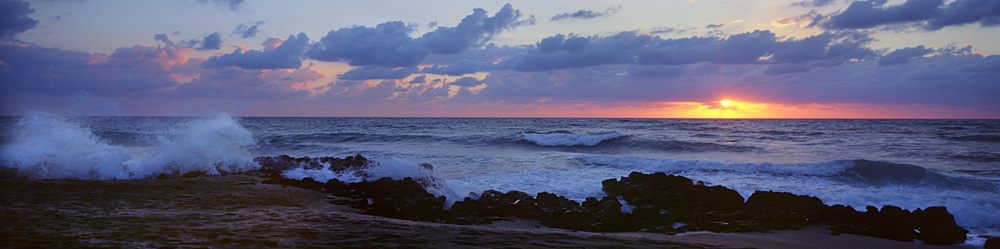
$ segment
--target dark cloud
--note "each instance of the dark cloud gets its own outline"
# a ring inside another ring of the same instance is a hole
[[[0,81],[3,85],[2,90],[3,94],[40,94],[52,96],[69,96],[85,92],[98,96],[124,96],[137,92],[151,91],[162,88],[178,85],[168,68],[187,62],[187,52],[173,47],[157,47],[137,45],[133,47],[118,48],[113,54],[94,54],[33,46],[0,44],[0,60],[9,65],[9,70],[0,71]]]
[[[494,63],[488,62],[483,62],[463,59],[447,66],[437,66],[424,68],[419,72],[424,73],[457,76],[479,72],[489,71],[494,67]]]
[[[296,36],[291,36],[277,47],[273,49],[260,51],[255,50],[245,51],[238,49],[231,53],[218,56],[213,56],[207,59],[203,64],[207,67],[213,67],[234,66],[246,69],[266,69],[289,68],[297,68],[301,67],[301,61],[304,54],[309,45],[309,39],[304,33],[300,33]]]
[[[484,9],[475,8],[473,14],[466,16],[456,27],[439,27],[417,39],[413,39],[409,35],[415,28],[400,21],[385,22],[374,27],[357,26],[331,31],[311,47],[308,52],[309,58],[322,61],[343,61],[354,66],[412,67],[418,65],[430,54],[452,54],[462,52],[469,48],[481,46],[498,33],[518,26],[532,23],[533,19],[520,21],[521,13],[507,4],[490,18]]]
[[[338,75],[338,79],[345,80],[358,80],[381,79],[403,79],[418,71],[415,67],[388,68],[377,66],[365,66],[353,69],[342,74]]]
[[[174,42],[170,40],[168,36],[164,33],[160,33],[158,34],[154,34],[154,40],[162,42],[167,45],[169,46],[173,46],[174,44]]]
[[[888,25],[899,25],[914,26],[930,31],[937,30],[947,26],[953,26],[969,24],[978,22],[983,26],[995,26],[1000,25],[1000,1],[984,0],[958,0],[945,4],[945,0],[908,0],[901,4],[888,6],[886,0],[853,1],[846,10],[828,15],[819,15],[819,17],[830,16],[819,24],[823,27],[829,29],[862,29],[873,28]]]
[[[459,79],[458,79],[451,83],[449,84],[452,85],[466,87],[472,87],[483,84],[485,82],[476,79],[475,77],[463,77]]]
[[[26,31],[35,27],[40,22],[26,15],[36,12],[31,8],[29,3],[17,0],[0,0],[0,39],[8,39],[19,33]]]
[[[202,40],[201,44],[202,45],[196,49],[200,50],[217,50],[221,48],[222,41],[221,37],[221,33],[216,32],[207,36]]]
[[[468,48],[481,46],[495,35],[503,31],[523,25],[534,24],[534,18],[522,21],[519,20],[522,16],[519,10],[515,10],[510,4],[506,4],[490,18],[486,11],[480,8],[473,9],[473,14],[466,16],[456,27],[439,27],[435,30],[424,35],[417,41],[432,53],[439,54],[451,54],[461,52]]]
[[[769,65],[763,69],[763,73],[768,74],[766,75],[774,76],[793,73],[804,73],[810,71],[810,67],[802,63],[788,63],[786,64],[777,64]]]
[[[791,6],[806,7],[821,7],[826,6],[831,4],[835,1],[833,0],[812,0],[808,1],[804,1],[792,3]]]
[[[546,38],[535,44],[534,48],[525,53],[520,54],[499,63],[500,66],[526,72],[551,70],[567,68],[577,68],[609,64],[624,64],[635,63],[635,57],[638,51],[650,45],[651,41],[659,38],[643,35],[636,35],[630,32],[624,32],[615,35],[604,37],[599,36],[585,37],[558,35]]]
[[[915,47],[908,47],[895,50],[887,54],[882,56],[878,61],[878,65],[883,66],[887,66],[899,64],[903,64],[908,62],[912,59],[918,57],[934,52],[933,49],[926,48],[922,45]]]
[[[590,19],[605,16],[611,15],[616,13],[620,10],[622,6],[620,5],[618,6],[612,6],[603,12],[599,12],[588,10],[579,10],[575,12],[571,13],[564,13],[553,16],[549,21],[555,21],[577,19]]]
[[[258,21],[246,23],[241,23],[234,29],[233,34],[237,35],[242,38],[246,39],[256,37],[260,32],[258,27],[265,22],[261,20],[262,21]]]
[[[379,24],[374,27],[357,26],[331,31],[311,47],[307,53],[309,58],[321,61],[343,61],[354,66],[362,66],[377,65],[389,67],[396,67],[415,66],[425,59],[429,52],[408,35],[414,28],[406,25],[400,21],[393,21]]]
[[[815,62],[812,66],[824,66],[835,65],[853,59],[863,59],[876,55],[873,51],[865,47],[872,39],[864,34],[849,32],[826,33],[799,39],[783,39],[768,31],[756,31],[731,35],[725,38],[715,37],[694,37],[674,39],[664,39],[654,36],[626,32],[604,37],[599,36],[585,37],[558,35],[543,39],[527,51],[498,63],[497,67],[529,72],[619,64],[658,65],[687,65],[705,62],[717,64],[765,64]]]
[[[629,76],[636,77],[644,77],[667,78],[671,78],[678,77],[685,74],[689,71],[689,67],[679,66],[650,66],[638,65],[636,66],[632,66],[627,68],[627,72]]]
[[[226,7],[231,10],[234,11],[238,10],[244,2],[244,0],[197,0],[202,3],[206,3],[210,2]]]
[[[808,37],[796,40],[789,40],[781,42],[773,54],[772,60],[777,63],[795,63],[815,61],[825,61],[834,65],[842,63],[851,59],[862,59],[872,57],[877,54],[873,51],[863,46],[873,41],[873,38],[861,33],[847,32],[842,32],[834,33],[828,32],[822,34]]]
[[[298,89],[292,86],[322,79],[324,74],[311,68],[303,68],[292,70],[269,70],[265,73],[260,70],[243,69],[234,67],[228,67],[215,70],[203,71],[201,77],[188,83],[179,85],[175,91],[169,93],[170,97],[187,98],[222,98],[227,100],[280,101],[285,101],[304,98],[309,96],[309,92],[303,89]]]

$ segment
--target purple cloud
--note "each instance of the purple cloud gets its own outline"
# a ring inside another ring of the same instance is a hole
[[[612,6],[603,12],[599,12],[588,10],[579,10],[575,12],[571,13],[564,13],[553,16],[549,21],[557,21],[571,19],[591,19],[615,14],[620,10],[622,6],[620,5],[618,6]]]
[[[357,26],[331,31],[311,47],[307,54],[312,59],[323,61],[343,61],[353,66],[413,67],[421,63],[430,54],[456,54],[470,48],[482,46],[498,33],[518,26],[532,23],[533,19],[520,21],[521,13],[508,4],[490,18],[484,9],[475,8],[473,14],[466,16],[456,27],[439,27],[415,40],[408,35],[415,29],[399,21],[386,22],[373,27]]]
[[[219,50],[221,47],[222,42],[221,35],[220,33],[216,32],[205,37],[201,42],[201,46],[196,49],[201,50]]]
[[[245,23],[241,23],[234,29],[233,34],[237,35],[242,38],[246,39],[256,37],[260,32],[258,27],[265,22],[260,20],[253,22]]]
[[[198,0],[198,2],[205,3],[212,2],[218,5],[224,6],[228,8],[229,8],[229,10],[235,11],[239,9],[240,7],[244,2],[244,0]]]
[[[304,33],[300,33],[296,36],[290,35],[288,39],[283,42],[277,47],[273,49],[260,51],[255,50],[245,51],[238,49],[231,53],[218,56],[213,56],[207,59],[204,63],[205,67],[213,67],[234,66],[246,69],[259,69],[298,68],[302,65],[301,60],[309,45],[309,39]]]
[[[356,68],[339,75],[338,78],[342,80],[357,80],[380,79],[403,79],[418,71],[415,67],[405,67],[396,69],[377,66],[364,66],[362,67]]]
[[[0,0],[0,38],[4,39],[8,39],[19,33],[26,31],[35,27],[40,22],[26,15],[36,12],[31,8],[29,3],[17,0]]]
[[[846,10],[828,15],[820,15],[819,17],[829,16],[829,19],[818,23],[823,27],[829,29],[864,29],[896,24],[916,26],[929,31],[937,30],[947,26],[956,26],[979,22],[983,26],[995,26],[1000,25],[1000,2],[988,0],[958,0],[945,4],[945,0],[908,0],[902,4],[887,6],[887,0],[869,0],[852,2]]]
[[[832,4],[835,0],[809,0],[811,1],[806,1],[796,2],[792,4],[790,5],[792,6],[805,7],[821,7]]]
[[[882,56],[878,61],[878,66],[887,66],[899,64],[903,64],[909,62],[911,59],[925,55],[933,52],[934,51],[921,45],[916,47],[908,47],[900,49],[895,50],[887,54]]]
[[[486,11],[480,8],[473,9],[473,14],[466,16],[456,27],[439,27],[435,30],[423,35],[417,42],[421,43],[424,48],[435,54],[451,54],[461,52],[468,48],[481,46],[495,35],[502,31],[511,29],[520,26],[535,23],[533,18],[522,21],[519,20],[522,16],[519,10],[515,10],[510,4],[506,4],[496,13],[491,17],[488,16]]]

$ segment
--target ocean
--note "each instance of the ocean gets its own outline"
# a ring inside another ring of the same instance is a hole
[[[365,174],[395,178],[432,176],[439,179],[429,192],[447,197],[450,202],[490,189],[501,191],[519,190],[531,194],[546,191],[579,201],[602,194],[601,181],[627,175],[631,172],[664,172],[734,189],[746,198],[756,190],[770,190],[817,196],[829,205],[844,204],[863,211],[865,206],[895,205],[910,210],[932,206],[947,206],[959,224],[973,232],[969,244],[983,244],[978,235],[1000,236],[1000,120],[672,119],[484,118],[283,118],[214,116],[210,117],[74,117],[33,111],[21,116],[0,118],[0,165],[37,178],[114,179],[149,178],[160,174],[199,171],[214,173],[247,171],[259,167],[252,159],[257,156],[344,157],[359,154],[376,161]],[[310,177],[322,181],[334,178],[349,182],[364,180],[357,174],[298,169],[283,173],[290,178]],[[430,163],[433,171],[418,164]]]

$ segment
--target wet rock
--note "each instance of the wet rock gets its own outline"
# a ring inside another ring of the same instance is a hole
[[[672,214],[673,218],[680,222],[690,221],[691,216],[696,213],[709,212],[733,212],[743,207],[743,197],[734,190],[719,186],[710,187],[700,184],[696,184],[690,179],[681,176],[669,175],[660,172],[651,174],[644,174],[637,172],[633,172],[627,177],[622,177],[621,180],[609,179],[602,182],[603,189],[608,196],[620,197],[628,203],[637,206],[650,206],[658,211],[662,209]]]
[[[503,217],[512,216],[531,219],[538,219],[542,211],[538,206],[534,198],[526,193],[518,191],[512,191],[505,193],[493,190],[487,190],[482,193],[478,199],[466,198],[462,201],[454,203],[450,209],[450,212],[457,217],[475,218],[498,217]]]
[[[917,233],[914,231],[917,227],[914,216],[908,211],[895,206],[886,205],[879,209],[872,206],[867,206],[864,213],[855,213],[850,219],[846,219],[840,223],[830,228],[832,232],[855,234],[901,241],[913,241]]]
[[[797,195],[785,192],[761,191],[757,191],[748,198],[744,209],[736,216],[744,220],[755,220],[764,226],[765,229],[796,229],[801,226],[817,224],[824,209],[827,208],[819,198],[805,195]]]
[[[591,223],[592,215],[577,202],[569,199],[565,197],[546,192],[537,193],[535,200],[541,212],[539,218],[545,226],[568,229],[585,230]]]
[[[445,197],[437,197],[429,193],[418,182],[408,177],[401,180],[394,180],[390,178],[382,178],[373,182],[365,182],[353,183],[346,185],[350,193],[349,197],[364,201],[352,203],[352,207],[362,209],[367,214],[410,220],[433,220],[440,219],[444,214]]]
[[[954,216],[947,211],[946,207],[936,206],[927,208],[921,212],[914,212],[919,225],[918,229],[919,233],[916,238],[928,244],[941,245],[947,245],[963,243],[966,240],[967,230],[957,225],[954,220]]]
[[[991,237],[987,239],[983,247],[985,249],[1000,249],[1000,237]]]

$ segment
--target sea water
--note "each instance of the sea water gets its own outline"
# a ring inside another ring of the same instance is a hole
[[[546,191],[580,201],[588,197],[602,195],[601,181],[634,172],[665,172],[735,189],[745,198],[757,190],[770,190],[817,196],[827,204],[850,205],[862,211],[866,205],[892,205],[911,210],[931,206],[947,206],[957,222],[977,235],[1000,235],[1000,120],[926,120],[624,119],[449,118],[269,118],[217,116],[209,117],[68,117],[32,111],[23,116],[0,118],[0,166],[17,168],[35,178],[125,179],[154,177],[159,174],[198,171],[215,173],[248,171],[260,167],[251,161],[255,156],[328,156],[343,157],[360,154],[376,161],[363,175],[395,178],[432,176],[439,179],[429,191],[454,201],[488,189],[534,193]],[[319,170],[296,169],[284,173],[289,178],[311,177],[321,181],[334,178],[349,182],[364,180],[357,174]],[[983,239],[974,237],[968,243],[981,244]],[[431,163],[433,170],[422,167],[418,163]]]

